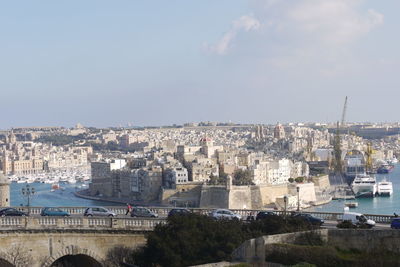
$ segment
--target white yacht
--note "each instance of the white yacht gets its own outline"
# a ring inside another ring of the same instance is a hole
[[[356,197],[373,197],[377,194],[377,190],[378,186],[377,185],[375,176],[365,175],[367,174],[363,174],[361,175],[356,175],[351,185],[353,191]]]
[[[387,179],[383,179],[382,181],[378,183],[378,186],[377,191],[380,196],[391,196],[393,193],[393,189],[392,182],[388,181],[385,180]]]

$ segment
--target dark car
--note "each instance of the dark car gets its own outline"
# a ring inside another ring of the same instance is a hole
[[[41,216],[62,216],[64,217],[69,216],[71,215],[67,212],[62,210],[62,209],[54,207],[46,207],[41,210]]]
[[[300,219],[310,223],[313,225],[319,225],[319,226],[323,224],[324,222],[325,221],[321,219],[313,216],[309,214],[303,213],[297,213],[292,216],[292,217]]]
[[[173,216],[178,216],[187,215],[193,213],[189,210],[184,208],[175,208],[169,211],[171,212],[168,213],[168,217]]]
[[[390,228],[391,227],[393,229],[400,229],[400,218],[393,218],[391,222]]]
[[[256,216],[256,220],[259,220],[267,218],[279,216],[274,212],[272,211],[261,211],[259,212],[258,212]]]
[[[134,207],[131,212],[131,217],[150,217],[155,218],[159,215],[151,211],[147,208],[143,207]]]
[[[0,215],[1,217],[8,216],[28,216],[28,214],[24,212],[18,210],[14,208],[5,208],[0,210]]]

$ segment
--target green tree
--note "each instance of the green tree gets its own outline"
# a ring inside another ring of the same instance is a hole
[[[235,185],[252,185],[252,174],[250,170],[245,170],[239,169],[234,172],[233,183]]]
[[[143,267],[152,266],[176,267],[196,265],[226,260],[230,261],[230,256],[234,249],[246,240],[252,238],[268,234],[273,234],[306,230],[310,229],[311,225],[301,220],[289,217],[285,219],[280,216],[273,216],[260,220],[254,221],[249,223],[235,220],[216,220],[207,216],[192,214],[185,216],[173,216],[168,219],[165,225],[160,224],[156,226],[154,231],[147,235],[147,244],[142,248],[137,250],[134,254],[135,264]]]

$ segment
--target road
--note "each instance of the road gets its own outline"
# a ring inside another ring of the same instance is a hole
[[[323,224],[322,228],[333,229],[337,229],[336,225],[339,223],[337,221],[333,221],[325,220],[324,224]],[[371,229],[380,230],[390,229],[390,224],[388,224],[376,223],[375,227]]]

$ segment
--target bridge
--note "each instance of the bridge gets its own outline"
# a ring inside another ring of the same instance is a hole
[[[145,236],[146,232],[152,231],[157,224],[165,224],[168,213],[172,208],[160,207],[150,207],[151,210],[159,214],[160,218],[133,218],[124,215],[126,211],[124,207],[107,207],[112,211],[116,213],[117,217],[82,217],[85,207],[66,207],[62,208],[72,215],[68,217],[40,217],[41,207],[30,207],[30,216],[22,217],[0,217],[0,266],[46,266],[64,266],[59,264],[66,260],[77,262],[82,266],[102,266],[108,252],[116,246],[136,247],[144,245],[146,241]],[[342,213],[316,212],[307,212],[330,222],[342,219]],[[379,223],[389,223],[393,216],[383,215],[366,215]],[[260,210],[232,210],[244,217],[255,213]],[[193,208],[192,213],[207,214],[212,210]],[[20,210],[27,211],[27,207],[16,207]],[[279,214],[283,214],[283,211],[275,211]]]

